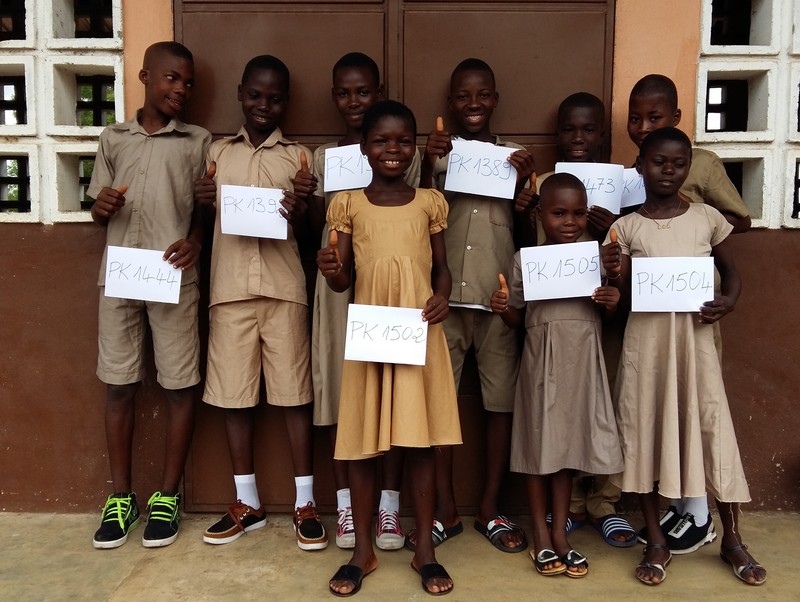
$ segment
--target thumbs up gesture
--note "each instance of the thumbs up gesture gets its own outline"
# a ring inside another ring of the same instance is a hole
[[[123,184],[116,189],[109,187],[104,187],[98,194],[94,204],[92,205],[91,212],[93,217],[98,223],[107,224],[108,220],[124,206],[126,201],[125,194],[128,189],[128,184]]]
[[[452,146],[449,133],[445,129],[442,116],[437,116],[436,121],[436,127],[434,131],[430,133],[425,148],[424,159],[432,170],[437,159],[444,156],[452,150]]]
[[[213,160],[209,165],[205,174],[194,183],[194,194],[195,202],[204,205],[211,205],[215,203],[216,199],[216,189],[215,178],[217,166]]]
[[[509,304],[509,289],[504,275],[501,272],[498,276],[499,288],[492,295],[490,302],[491,309],[495,313],[503,313],[508,310]]]
[[[331,229],[329,235],[329,245],[320,249],[317,254],[317,264],[323,276],[328,278],[337,276],[341,272],[342,266],[338,246],[338,231]]]

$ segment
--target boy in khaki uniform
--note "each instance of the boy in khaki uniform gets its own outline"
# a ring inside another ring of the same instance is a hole
[[[225,409],[226,430],[234,473],[237,500],[223,517],[206,530],[202,539],[209,544],[226,544],[239,538],[243,533],[266,526],[266,514],[256,487],[253,454],[253,411],[259,400],[260,375],[263,368],[268,402],[283,408],[291,448],[297,494],[293,522],[299,548],[306,550],[325,549],[329,540],[317,513],[313,496],[312,425],[312,389],[310,366],[307,299],[305,281],[292,225],[285,240],[222,234],[220,212],[216,211],[211,267],[208,366],[204,402]],[[209,170],[194,186],[198,203],[219,208],[220,187],[224,184],[284,189],[284,195],[279,212],[291,223],[304,212],[316,183],[307,166],[308,149],[284,138],[279,127],[289,101],[289,70],[274,56],[264,55],[253,58],[245,67],[238,93],[246,123],[235,136],[215,141],[208,150]]]
[[[105,250],[100,272],[99,335],[98,377],[107,384],[106,407],[106,432],[114,493],[106,501],[100,526],[93,538],[93,547],[106,549],[120,547],[139,520],[139,509],[131,485],[132,445],[135,395],[143,375],[143,345],[146,323],[151,329],[159,384],[167,390],[167,440],[161,489],[149,498],[150,516],[142,540],[145,547],[162,547],[175,541],[179,526],[179,485],[191,439],[193,421],[194,387],[200,380],[197,311],[198,295],[196,267],[202,233],[192,194],[192,181],[203,173],[204,157],[212,136],[205,129],[180,122],[177,116],[191,96],[194,79],[193,57],[187,48],[175,42],[159,42],[147,48],[139,78],[145,86],[145,102],[134,119],[107,127],[102,133],[88,194],[96,199],[91,211],[94,221],[107,228],[107,245],[164,250],[164,259],[183,272],[178,305],[104,297]]]

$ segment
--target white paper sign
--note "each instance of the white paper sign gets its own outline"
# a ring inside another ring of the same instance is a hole
[[[325,150],[324,182],[324,192],[347,190],[352,190],[364,188],[369,185],[372,179],[372,172],[367,159],[361,152],[359,144],[334,147]]]
[[[571,173],[580,179],[586,188],[589,206],[597,205],[606,208],[615,215],[619,215],[622,196],[624,167],[622,165],[602,163],[558,162],[555,166],[555,173]]]
[[[648,258],[631,258],[632,312],[698,312],[703,303],[714,299],[714,265],[712,257],[664,257]]]
[[[641,176],[635,168],[625,168],[623,176],[624,182],[621,203],[621,208],[643,204],[646,199],[646,194]]]
[[[105,276],[105,296],[109,297],[161,302],[177,304],[179,300],[182,274],[181,269],[176,269],[163,259],[164,251],[110,246],[107,250],[107,258]]]
[[[453,148],[448,157],[448,163],[445,190],[509,199],[513,199],[516,186],[517,171],[506,159],[516,150],[484,142],[452,139]]]
[[[595,241],[564,244],[545,245],[537,247],[521,248],[520,253],[521,273],[523,284],[524,297],[525,301],[590,296],[601,283],[599,244]]]
[[[350,304],[348,310],[348,316],[346,334],[345,359],[350,360],[400,364],[425,365],[427,345],[428,322],[422,321],[422,310],[381,306]]]
[[[287,220],[279,213],[284,192],[280,189],[230,185],[222,184],[219,205],[216,210],[220,212],[222,233],[246,236],[286,240],[288,235]]]

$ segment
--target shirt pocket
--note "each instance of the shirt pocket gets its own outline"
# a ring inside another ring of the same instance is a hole
[[[489,210],[489,219],[490,223],[496,226],[512,229],[513,223],[512,211],[513,211],[511,200],[501,199],[496,200],[494,199],[490,201]]]

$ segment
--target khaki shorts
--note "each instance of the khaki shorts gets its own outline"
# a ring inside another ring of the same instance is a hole
[[[122,299],[106,297],[101,286],[98,317],[98,360],[97,375],[100,380],[111,385],[126,385],[141,381],[144,376],[144,346],[146,326],[148,322],[152,333],[154,355],[158,381],[164,389],[175,390],[195,386],[200,380],[199,363],[198,310],[199,291],[196,282],[181,287],[179,304],[174,304]]]
[[[203,400],[210,405],[233,409],[254,407],[258,404],[261,372],[263,367],[268,404],[278,406],[300,406],[311,402],[313,398],[310,368],[308,313],[306,306],[292,302],[263,297],[212,305],[209,314],[209,339],[207,376]]]
[[[519,368],[520,348],[516,332],[506,326],[498,315],[478,309],[451,307],[448,317],[444,322],[444,327],[450,352],[456,386],[459,386],[465,356],[470,346],[474,347],[480,379],[484,410],[495,412],[513,412],[516,383]]]

